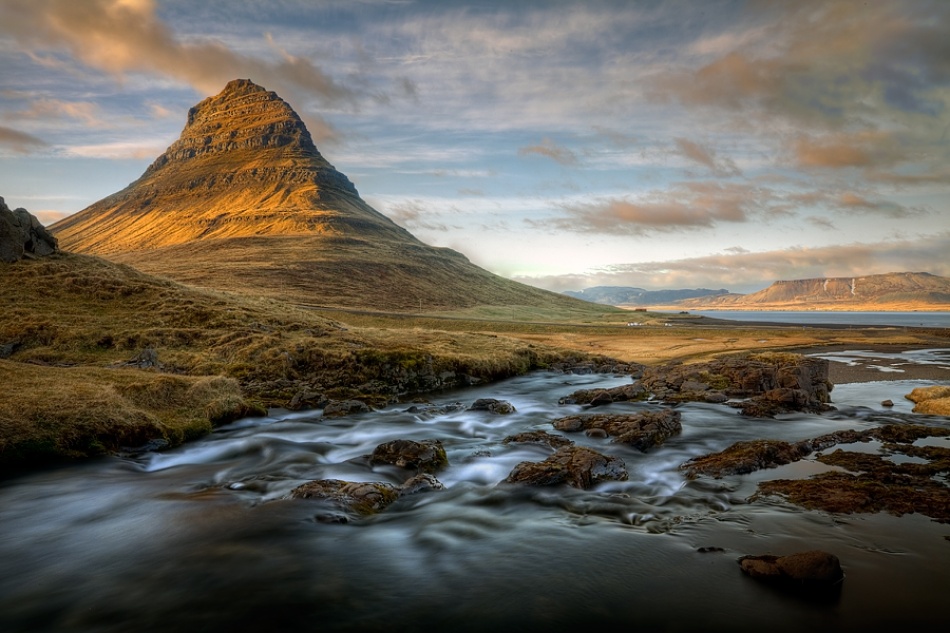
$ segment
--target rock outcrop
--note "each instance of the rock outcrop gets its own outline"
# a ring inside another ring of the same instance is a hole
[[[743,573],[757,580],[796,590],[824,590],[838,587],[845,577],[838,557],[828,552],[813,550],[782,556],[768,555],[746,556],[741,557],[738,562]]]
[[[0,262],[12,263],[24,258],[43,257],[58,251],[58,245],[57,241],[36,218],[25,209],[21,208],[10,210],[1,196],[0,199]]]
[[[559,449],[543,462],[522,462],[515,467],[503,483],[537,486],[548,486],[567,485],[581,489],[587,489],[599,483],[607,481],[625,481],[628,476],[624,462],[620,458],[603,455],[589,448],[573,446],[568,446]]]
[[[798,411],[819,412],[829,410],[830,392],[833,387],[828,378],[828,361],[794,354],[763,353],[687,365],[677,364],[646,368],[639,383],[656,398],[670,402],[698,401],[721,402],[730,398],[744,399],[736,404],[744,414],[759,417],[766,417],[785,412]]]
[[[649,411],[633,414],[605,414],[569,416],[557,419],[552,423],[555,429],[567,432],[601,430],[607,435],[613,438],[614,442],[627,444],[643,452],[661,444],[669,438],[682,432],[681,415],[678,411],[666,409],[658,411]]]
[[[325,501],[335,510],[345,512],[344,516],[329,514],[318,515],[318,520],[347,523],[347,515],[358,517],[375,514],[383,510],[401,497],[428,492],[443,490],[444,486],[434,476],[427,474],[421,474],[411,478],[399,486],[383,482],[354,482],[332,479],[315,480],[301,485],[291,491],[290,497],[296,499],[309,499]]]
[[[425,440],[418,442],[412,440],[398,439],[376,446],[369,461],[374,465],[387,464],[424,473],[432,473],[447,466],[448,462],[446,452],[441,442],[437,440]]]

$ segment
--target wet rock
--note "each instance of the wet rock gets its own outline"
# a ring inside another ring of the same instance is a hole
[[[370,462],[375,465],[382,464],[388,464],[403,468],[429,473],[434,472],[448,465],[445,449],[439,440],[426,440],[419,442],[411,440],[399,439],[376,446],[370,458]]]
[[[640,401],[646,399],[649,395],[646,389],[640,384],[635,383],[606,389],[578,390],[569,395],[559,399],[559,405],[575,404],[598,406],[619,402]]]
[[[605,481],[625,481],[628,475],[623,461],[619,458],[606,456],[587,448],[572,446],[562,448],[542,462],[523,462],[517,465],[503,482],[531,486],[548,486],[567,485],[582,489],[586,489]]]
[[[288,409],[295,411],[314,408],[326,408],[330,403],[329,399],[321,392],[304,388],[298,391],[291,399],[288,405]]]
[[[776,440],[739,441],[723,451],[691,459],[680,467],[690,479],[702,475],[707,475],[716,478],[733,475],[747,474],[761,469],[772,468],[799,460],[812,452],[811,444],[807,441],[792,443]]]
[[[340,400],[335,401],[329,401],[325,406],[323,412],[323,417],[339,417],[354,414],[371,412],[371,408],[364,402],[357,400]]]
[[[399,497],[436,491],[440,491],[445,490],[445,486],[435,477],[428,473],[421,473],[412,477],[403,484],[399,489]]]
[[[756,580],[796,589],[827,589],[836,587],[843,581],[844,574],[837,556],[824,551],[814,550],[782,556],[766,555],[740,557],[738,561],[742,572]]]
[[[405,412],[427,417],[434,417],[444,415],[455,412],[464,410],[464,406],[459,402],[445,405],[435,405],[427,403],[416,404],[408,408]]]
[[[291,497],[297,499],[315,499],[329,501],[343,510],[364,516],[374,514],[384,509],[396,500],[399,496],[399,489],[391,484],[376,482],[350,482],[333,479],[326,479],[309,482],[297,487],[291,493]]]
[[[562,436],[550,434],[542,430],[530,431],[506,437],[503,441],[504,444],[515,443],[526,443],[543,444],[555,449],[567,446],[573,445],[572,441]]]
[[[881,406],[889,408],[894,407],[894,403],[891,399],[887,399],[881,402]]]
[[[606,374],[629,375],[636,377],[642,374],[644,366],[636,363],[624,363],[607,358],[592,360],[580,360],[557,362],[553,363],[549,366],[549,370],[570,374],[584,375],[597,374]]]
[[[657,411],[649,411],[633,414],[607,414],[577,415],[560,418],[552,422],[555,429],[568,432],[588,431],[598,429],[612,437],[614,442],[628,444],[641,451],[646,451],[665,442],[669,438],[682,432],[681,413],[670,409]]]
[[[503,415],[509,414],[516,411],[515,407],[510,402],[489,398],[483,398],[475,401],[469,408],[470,411],[487,411],[494,414]]]
[[[744,414],[759,417],[770,417],[780,413],[798,411],[811,411],[816,412],[828,410],[832,385],[828,379],[828,361],[794,354],[765,353],[741,356],[688,365],[674,364],[646,368],[639,382],[644,389],[658,398],[673,402],[694,401],[722,401],[723,395],[727,398],[746,398],[744,402],[736,404]]]

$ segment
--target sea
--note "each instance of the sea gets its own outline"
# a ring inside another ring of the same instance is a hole
[[[934,328],[943,328],[950,327],[950,312],[924,311],[899,312],[803,311],[734,311],[717,310],[713,311],[690,311],[690,314],[704,316],[717,319],[752,322],[782,323],[803,325],[866,326],[919,327]]]

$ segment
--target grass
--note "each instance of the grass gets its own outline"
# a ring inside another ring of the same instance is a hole
[[[469,381],[492,381],[563,362],[603,357],[649,364],[677,360],[698,362],[727,352],[785,350],[823,345],[946,345],[946,332],[879,328],[826,330],[718,324],[712,320],[677,314],[637,313],[638,328],[625,325],[631,314],[608,309],[576,310],[569,304],[468,309],[449,314],[418,315],[305,307],[265,298],[188,287],[94,257],[63,253],[51,257],[2,265],[0,272],[0,348],[13,353],[0,362],[0,466],[34,463],[38,460],[92,455],[157,438],[173,444],[206,434],[215,424],[269,406],[286,406],[303,393],[319,393],[331,398],[358,397],[373,403]],[[142,358],[155,360],[155,365],[143,370]]]

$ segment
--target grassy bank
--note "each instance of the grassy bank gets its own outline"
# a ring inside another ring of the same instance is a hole
[[[639,326],[627,326],[631,313],[517,306],[425,315],[323,310],[187,287],[93,257],[64,254],[2,266],[0,291],[0,466],[99,454],[156,439],[173,444],[207,433],[216,423],[271,406],[309,406],[323,399],[357,397],[377,403],[442,387],[500,379],[561,362],[605,357],[647,364],[676,360],[702,360],[724,353],[766,349],[781,350],[830,345],[947,345],[947,332],[882,328],[832,330],[719,324],[687,315],[634,313]]]

